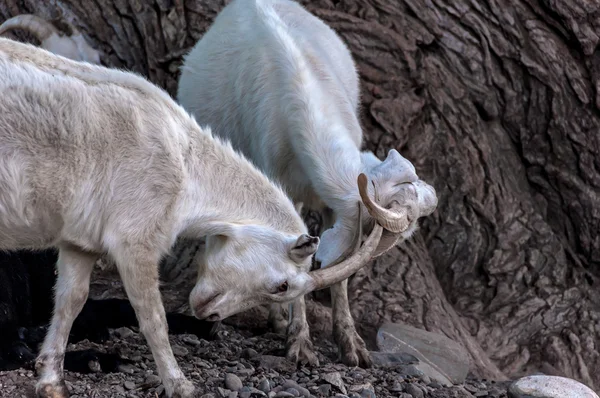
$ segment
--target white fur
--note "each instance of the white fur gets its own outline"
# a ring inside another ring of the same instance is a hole
[[[197,118],[210,125],[215,134],[231,140],[233,146],[254,162],[266,175],[281,183],[294,201],[314,210],[333,209],[334,218],[323,234],[316,258],[327,266],[350,246],[357,223],[362,221],[368,229],[374,222],[366,211],[363,220],[358,221],[356,203],[360,201],[357,183],[359,173],[365,173],[377,188],[379,202],[385,207],[393,198],[410,209],[410,227],[400,236],[388,239],[388,248],[400,239],[409,237],[416,230],[420,207],[424,211],[425,204],[403,200],[407,184],[422,184],[413,189],[434,189],[419,181],[413,165],[395,150],[391,150],[384,163],[371,152],[360,150],[363,135],[359,122],[359,85],[357,72],[349,50],[333,30],[298,4],[289,0],[232,0],[219,14],[210,28],[185,58],[178,89],[178,101]],[[340,329],[337,339],[346,362],[352,364],[365,362],[357,356],[368,355],[361,338],[355,332],[347,302],[347,293],[344,281],[332,290],[334,305],[334,332]],[[429,202],[425,216],[435,209]],[[272,316],[273,320],[281,324],[282,316]],[[312,353],[299,353],[308,357],[315,362]]]
[[[318,247],[318,239],[308,237],[306,227],[286,194],[228,144],[214,138],[208,128],[203,129],[162,90],[135,74],[69,60],[34,46],[0,38],[0,166],[0,250],[59,247],[59,255],[54,317],[37,362],[40,379],[36,389],[42,396],[63,397],[66,391],[62,379],[62,362],[69,330],[88,295],[90,275],[94,261],[105,252],[115,260],[127,293],[140,321],[140,328],[149,344],[168,395],[190,396],[194,388],[179,369],[169,345],[165,315],[158,288],[158,262],[179,236],[194,238],[208,237],[203,260],[199,265],[199,281],[190,296],[191,308],[200,319],[213,314],[220,319],[259,304],[291,301],[307,291],[309,259]],[[277,290],[285,281],[290,287],[285,293]]]

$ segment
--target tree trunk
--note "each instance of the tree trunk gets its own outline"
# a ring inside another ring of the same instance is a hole
[[[390,148],[395,148],[415,164],[419,176],[437,188],[439,209],[425,220],[418,236],[376,260],[373,266],[361,270],[350,283],[353,313],[361,332],[372,342],[377,327],[385,320],[400,321],[428,330],[440,332],[464,344],[472,355],[475,375],[492,378],[512,377],[537,370],[572,377],[600,389],[600,293],[597,287],[600,280],[600,82],[600,5],[590,1],[518,0],[440,0],[316,0],[304,5],[336,30],[348,44],[356,60],[362,80],[363,122],[367,146],[383,159]],[[69,0],[59,1],[7,0],[0,4],[1,19],[21,13],[30,13],[71,23],[87,34],[90,43],[105,54],[103,63],[140,72],[174,96],[182,55],[198,40],[226,1],[220,0],[94,0]],[[195,249],[181,242],[163,265],[171,269],[187,265]],[[313,316],[330,316],[318,302],[308,308]]]

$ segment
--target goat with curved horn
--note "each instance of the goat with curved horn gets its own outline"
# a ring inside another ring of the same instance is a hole
[[[379,160],[372,151],[362,151],[363,133],[359,118],[360,96],[359,77],[350,52],[336,32],[294,0],[234,0],[221,10],[212,25],[185,58],[178,85],[177,99],[196,119],[213,127],[214,134],[228,141],[262,170],[284,187],[294,202],[304,203],[308,210],[324,212],[319,246],[314,258],[328,278],[343,268],[338,262],[339,254],[354,246],[354,232],[359,224],[367,231],[374,225],[378,241],[372,255],[381,255],[403,238],[407,238],[418,229],[418,219],[435,211],[435,190],[419,179],[414,166],[394,149],[389,150],[386,160]],[[349,366],[369,366],[372,362],[365,344],[355,328],[350,313],[346,279],[331,286],[333,333],[342,361]],[[306,321],[304,298],[292,303],[291,318],[284,317],[282,306],[272,305],[269,318],[276,332],[288,333],[287,356],[289,360],[317,364]],[[359,214],[354,206],[361,199],[367,210]],[[228,84],[232,79],[241,84]],[[357,189],[357,176],[362,189]],[[221,39],[228,36],[227,44]]]

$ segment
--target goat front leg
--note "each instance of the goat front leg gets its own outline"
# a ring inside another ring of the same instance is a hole
[[[115,258],[127,295],[136,314],[140,330],[144,336],[150,348],[157,367],[158,373],[163,383],[167,398],[184,398],[191,397],[195,390],[194,386],[184,375],[175,359],[169,342],[166,316],[159,289],[158,265],[160,258],[159,254],[152,251],[141,246],[130,246],[116,252]]]
[[[345,280],[331,287],[333,330],[333,337],[338,347],[338,351],[341,361],[348,366],[359,366],[363,368],[367,368],[372,366],[372,361],[368,350],[364,341],[357,332],[352,317],[350,310],[347,290],[348,280]]]
[[[36,371],[39,377],[35,390],[38,397],[51,398],[67,398],[69,394],[63,376],[64,359],[69,333],[75,319],[80,312],[88,297],[90,278],[94,263],[99,256],[84,252],[70,246],[59,247],[59,254],[57,264],[58,276],[55,287],[55,301],[53,317],[35,365]]]
[[[290,319],[287,331],[286,350],[287,352],[286,357],[291,361],[295,363],[306,363],[313,366],[319,366],[319,361],[314,351],[314,348],[310,336],[309,327],[306,316],[306,305],[304,297],[300,297],[290,305]]]

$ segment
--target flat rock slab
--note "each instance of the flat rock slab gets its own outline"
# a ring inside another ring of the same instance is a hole
[[[459,384],[464,382],[470,367],[470,360],[466,351],[461,345],[445,336],[402,324],[394,323],[385,323],[379,329],[377,335],[377,346],[380,351],[390,353],[406,353],[414,356],[434,370],[446,379],[455,384]]]
[[[585,385],[577,381],[568,378],[555,376],[536,375],[524,377],[514,382],[509,388],[508,393],[510,398],[599,398],[597,394]]]

